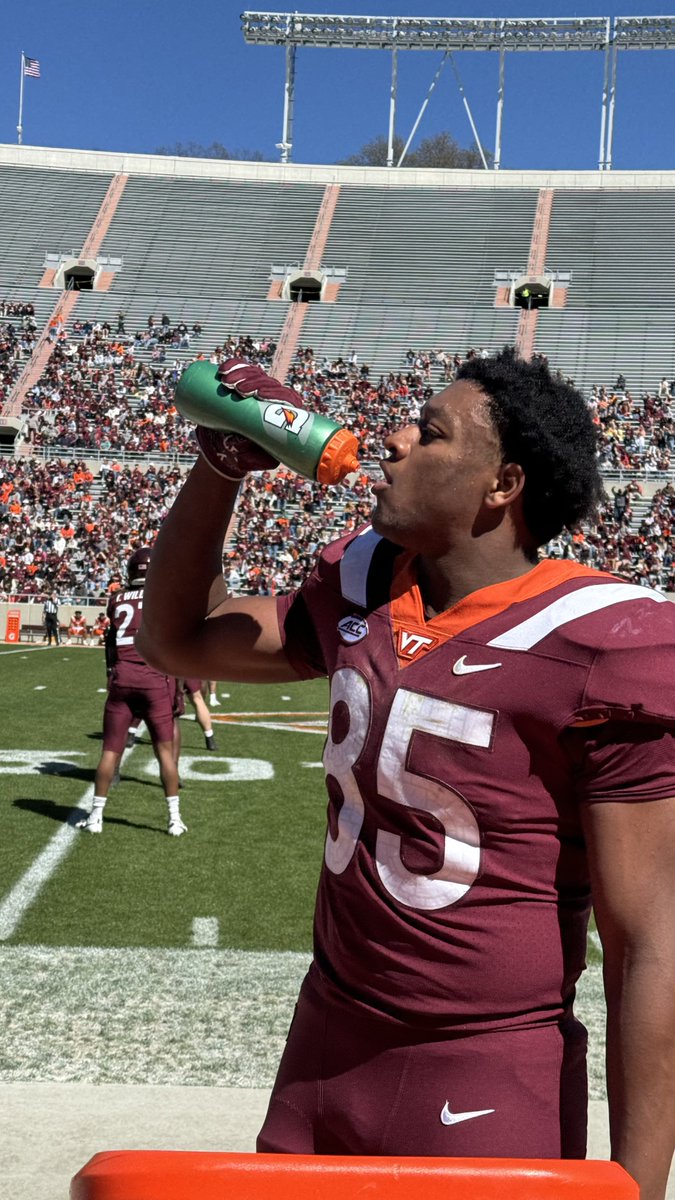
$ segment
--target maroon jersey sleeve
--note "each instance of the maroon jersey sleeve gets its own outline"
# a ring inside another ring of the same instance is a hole
[[[325,597],[339,595],[339,572],[338,563],[344,542],[335,542],[325,549],[302,587],[296,592],[278,597],[277,613],[284,650],[292,666],[301,678],[325,677],[328,672],[313,616],[327,606]]]
[[[654,724],[644,724],[615,721],[609,721],[604,725],[586,730],[571,730],[569,736],[572,743],[571,758],[576,766],[577,796],[580,801],[640,802],[668,798],[675,795],[675,737],[672,731]]]
[[[675,796],[675,603],[638,602],[625,607],[603,642],[588,673],[580,718],[604,720],[603,724],[572,731],[573,755],[576,761],[578,792],[580,800],[605,801],[642,801]]]

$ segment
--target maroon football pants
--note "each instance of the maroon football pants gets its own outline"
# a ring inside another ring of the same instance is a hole
[[[587,1089],[586,1079],[586,1032],[576,1020],[533,1028],[450,1036],[433,1036],[373,1017],[356,1007],[348,1007],[319,992],[308,980],[303,984],[266,1117],[256,1145],[259,1152],[411,1156],[585,1158],[586,1147]]]
[[[129,727],[134,721],[145,720],[154,746],[160,742],[171,742],[173,738],[174,718],[175,681],[161,678],[145,686],[126,685],[113,677],[104,708],[103,727],[103,748],[122,755],[125,746]]]

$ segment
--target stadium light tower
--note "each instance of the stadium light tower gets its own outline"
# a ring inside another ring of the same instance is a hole
[[[501,136],[504,101],[504,70],[506,52],[599,51],[605,55],[601,116],[599,164],[601,171],[610,165],[616,77],[616,49],[613,44],[611,19],[607,17],[466,18],[444,17],[350,16],[323,14],[247,11],[242,14],[242,30],[246,43],[283,46],[286,50],[286,72],[282,139],[279,145],[282,163],[289,162],[292,148],[296,49],[301,46],[331,49],[390,50],[392,58],[389,110],[387,165],[392,167],[398,79],[398,52],[404,50],[442,51],[443,56],[397,166],[401,165],[445,63],[450,60],[483,162],[487,167],[468,102],[451,52],[460,50],[498,53],[499,62],[494,161],[495,170],[501,166]],[[644,18],[653,37],[672,37],[666,25],[675,18]],[[625,48],[646,48],[633,43],[638,31],[632,27],[624,30]],[[642,20],[638,18],[618,18],[616,23]],[[646,26],[639,35],[645,40],[649,34]]]

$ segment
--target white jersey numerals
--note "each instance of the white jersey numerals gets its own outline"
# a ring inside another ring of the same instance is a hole
[[[121,603],[115,607],[115,620],[119,619],[121,614],[121,621],[117,629],[115,641],[117,646],[121,646],[132,645],[134,641],[134,635],[127,635],[127,630],[133,619],[136,610],[133,605],[126,603]],[[142,607],[142,599],[137,602],[139,607]]]
[[[464,896],[478,875],[480,864],[480,834],[472,809],[450,785],[412,772],[408,765],[408,751],[415,730],[446,740],[488,749],[491,743],[494,714],[400,688],[391,706],[377,766],[377,788],[380,795],[402,805],[432,814],[444,829],[443,863],[436,873],[425,875],[409,871],[403,863],[401,835],[381,829],[377,831],[375,861],[382,884],[395,899],[408,907],[429,910],[449,906]],[[339,814],[337,836],[326,835],[325,864],[334,874],[342,874],[353,857],[366,811],[353,770],[366,744],[371,722],[371,696],[365,678],[349,667],[337,671],[331,684],[331,714],[324,758],[325,770],[338,781],[344,798]],[[333,712],[340,701],[349,709],[349,729],[344,739],[335,743],[332,733]]]

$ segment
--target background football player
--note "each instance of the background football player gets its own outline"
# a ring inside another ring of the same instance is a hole
[[[215,751],[217,747],[213,733],[212,720],[203,693],[204,681],[192,678],[177,679],[177,688],[175,713],[177,717],[183,715],[185,707],[184,702],[186,697],[194,709],[196,719],[202,730],[204,735],[206,750]],[[180,746],[180,738],[178,733],[178,753]]]
[[[168,807],[168,833],[177,837],[188,831],[180,816],[178,768],[174,754],[174,707],[176,683],[174,678],[148,665],[135,647],[135,635],[140,626],[144,585],[151,551],[146,546],[134,551],[128,563],[128,588],[114,592],[108,606],[109,626],[106,632],[106,660],[109,676],[103,723],[103,748],[95,776],[93,804],[90,814],[78,824],[92,834],[102,832],[103,813],[109,790],[115,780],[131,723],[142,719],[147,726],[159,764],[160,776]]]
[[[607,1017],[607,1065],[612,1154],[640,1183],[642,1200],[663,1200],[675,1137],[675,608],[664,596],[568,561],[539,561],[538,547],[591,513],[601,493],[594,428],[584,398],[538,359],[526,363],[509,348],[492,357],[467,360],[453,384],[424,404],[419,420],[389,435],[370,526],[327,547],[303,587],[287,597],[225,597],[221,551],[240,480],[248,470],[268,469],[274,461],[244,438],[197,428],[201,456],[165,521],[153,555],[139,648],[160,670],[240,681],[276,682],[320,676],[331,678],[331,707],[324,759],[329,800],[328,828],[314,923],[314,960],[304,983],[258,1145],[263,1152],[583,1158],[586,1138],[585,1031],[572,1012],[576,981],[583,968],[591,895],[603,948]],[[230,360],[221,368],[239,393],[277,400],[296,396],[255,366]]]

